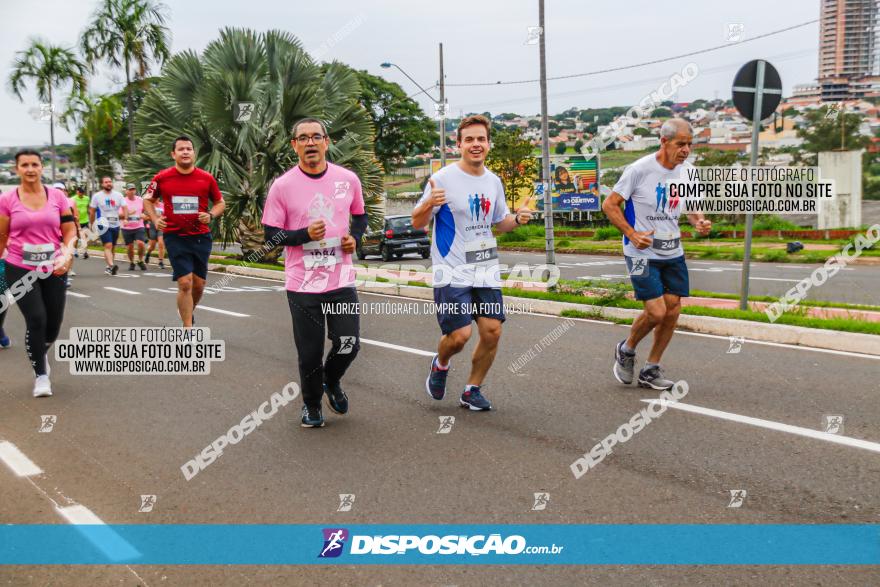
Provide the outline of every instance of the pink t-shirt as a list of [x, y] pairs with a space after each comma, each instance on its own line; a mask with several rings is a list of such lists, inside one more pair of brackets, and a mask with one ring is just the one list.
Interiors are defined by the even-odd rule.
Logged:
[[7, 263], [23, 269], [34, 269], [39, 265], [52, 259], [55, 252], [61, 248], [61, 216], [69, 213], [69, 201], [60, 190], [53, 188], [46, 188], [48, 198], [46, 204], [38, 210], [31, 210], [23, 205], [16, 189], [0, 195], [0, 216], [10, 217], [9, 234], [7, 245], [8, 255], [6, 259]]
[[349, 233], [350, 215], [360, 215], [365, 213], [361, 184], [356, 174], [338, 165], [329, 163], [326, 173], [319, 178], [308, 177], [298, 165], [275, 180], [270, 188], [264, 207], [262, 223], [286, 230], [296, 230], [308, 227], [314, 220], [323, 219], [326, 229], [324, 240], [293, 247], [285, 247], [286, 290], [305, 293], [320, 293], [353, 286], [355, 278], [351, 254], [343, 253], [341, 247], [341, 238]]
[[128, 197], [124, 197], [123, 201], [123, 205], [126, 209], [127, 215], [129, 220], [123, 224], [123, 230], [133, 230], [141, 228], [144, 228], [143, 211], [143, 199], [139, 196], [135, 195], [133, 199], [129, 199]]

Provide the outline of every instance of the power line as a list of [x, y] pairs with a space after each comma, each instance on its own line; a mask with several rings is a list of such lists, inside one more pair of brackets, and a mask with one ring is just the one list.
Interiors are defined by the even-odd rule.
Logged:
[[[547, 96], [555, 99], [588, 94], [658, 82], [668, 80], [668, 75], [649, 78], [603, 86], [596, 86], [586, 89], [571, 90], [562, 92], [551, 93]], [[535, 95], [498, 101], [464, 104], [458, 105], [466, 110], [476, 112], [484, 108], [531, 102], [535, 101]], [[804, 57], [815, 53], [814, 49], [807, 49], [768, 56], [775, 61], [785, 61]], [[700, 76], [728, 71], [739, 68], [742, 64], [738, 62], [699, 70]]]
[[[711, 52], [726, 48], [732, 47], [783, 33], [819, 22], [818, 18], [805, 22], [738, 41], [715, 46], [678, 55], [635, 64], [576, 74], [548, 77], [548, 81], [578, 78], [631, 69], [662, 63]], [[471, 87], [492, 86], [537, 83], [539, 79], [472, 83], [447, 83], [446, 87]]]

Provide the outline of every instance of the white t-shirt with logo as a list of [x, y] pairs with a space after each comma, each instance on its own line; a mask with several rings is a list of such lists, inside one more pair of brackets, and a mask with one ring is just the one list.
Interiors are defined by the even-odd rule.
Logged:
[[[498, 251], [491, 227], [505, 218], [509, 213], [501, 180], [492, 172], [485, 168], [482, 175], [474, 176], [464, 172], [457, 163], [446, 166], [431, 176], [437, 187], [445, 190], [446, 204], [433, 207], [434, 226], [431, 247], [433, 282], [434, 288], [449, 285], [456, 287], [484, 287], [501, 288], [501, 282], [498, 266]], [[420, 203], [431, 198], [431, 187], [429, 181]]]
[[680, 179], [687, 180], [687, 170], [693, 167], [691, 163], [685, 162], [670, 170], [662, 166], [656, 159], [656, 154], [652, 153], [641, 158], [626, 167], [622, 175], [612, 190], [621, 195], [625, 201], [624, 215], [628, 223], [640, 232], [654, 230], [652, 246], [644, 249], [638, 249], [625, 237], [623, 238], [624, 254], [631, 257], [646, 257], [650, 259], [670, 259], [684, 255], [679, 226], [679, 219], [683, 205], [679, 198], [668, 197], [667, 181]]
[[102, 190], [93, 194], [90, 204], [90, 208], [95, 208], [98, 212], [97, 217], [104, 218], [107, 220], [109, 228], [117, 228], [120, 226], [119, 219], [119, 208], [123, 206], [124, 197], [118, 192], [112, 190], [109, 194]]

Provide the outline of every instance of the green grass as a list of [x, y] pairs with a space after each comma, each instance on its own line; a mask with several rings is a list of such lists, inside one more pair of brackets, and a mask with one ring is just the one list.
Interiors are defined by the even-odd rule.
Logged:
[[226, 265], [243, 266], [247, 267], [283, 271], [285, 266], [278, 264], [254, 263], [247, 263], [247, 262], [235, 259], [212, 259], [210, 262], [214, 264]]

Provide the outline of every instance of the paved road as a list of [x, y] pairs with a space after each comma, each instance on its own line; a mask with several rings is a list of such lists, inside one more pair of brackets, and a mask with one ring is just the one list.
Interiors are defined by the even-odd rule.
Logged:
[[[669, 411], [578, 480], [569, 465], [657, 395], [615, 383], [610, 373], [611, 346], [625, 335], [624, 326], [535, 315], [511, 315], [485, 391], [498, 409], [488, 414], [457, 409], [454, 395], [466, 379], [468, 359], [454, 360], [449, 398], [438, 403], [425, 396], [423, 379], [439, 332], [433, 315], [368, 314], [362, 317], [362, 352], [344, 380], [353, 407], [345, 418], [330, 414], [324, 430], [300, 429], [298, 405], [290, 405], [188, 482], [179, 467], [290, 381], [298, 381], [287, 303], [276, 282], [238, 277], [223, 290], [206, 296], [196, 320], [226, 344], [227, 361], [214, 364], [210, 376], [73, 377], [54, 359], [53, 398], [31, 399], [32, 375], [22, 353], [22, 318], [13, 308], [6, 324], [17, 345], [0, 353], [0, 441], [11, 442], [42, 469], [44, 474], [22, 479], [0, 464], [0, 523], [64, 523], [52, 504], [81, 504], [108, 523], [880, 523], [880, 452], [778, 430], [779, 423], [817, 431], [827, 413], [845, 416], [845, 437], [878, 443], [878, 359], [747, 341], [739, 353], [730, 353], [727, 338], [678, 333], [664, 363], [671, 377], [688, 381], [690, 391], [683, 404], [719, 413]], [[134, 585], [297, 584], [392, 585], [609, 584], [879, 584], [880, 570], [870, 567], [442, 567], [0, 567], [0, 585]], [[64, 326], [176, 326], [172, 284], [165, 273], [101, 275], [98, 260], [79, 262]], [[515, 374], [506, 367], [562, 323], [572, 326]], [[551, 505], [544, 511], [531, 511], [534, 492], [548, 491]], [[158, 496], [152, 513], [138, 513], [142, 493]], [[339, 494], [357, 495], [351, 512], [337, 512]], [[371, 307], [405, 300], [376, 295], [360, 296]], [[742, 508], [727, 508], [732, 489], [747, 490]], [[457, 417], [450, 434], [437, 434], [440, 417]], [[52, 433], [40, 433], [41, 415], [57, 416]], [[762, 419], [766, 427], [745, 423], [740, 416]]]
[[[839, 273], [819, 287], [814, 287], [808, 291], [807, 299], [859, 304], [880, 305], [880, 265], [854, 265], [842, 269]], [[821, 265], [817, 264], [752, 263], [750, 273], [750, 295], [762, 295], [781, 296]], [[563, 279], [600, 279], [629, 283], [623, 257], [573, 254], [558, 254], [556, 260]], [[739, 293], [741, 277], [741, 262], [688, 260], [690, 283], [692, 289], [725, 293]], [[523, 262], [533, 268], [545, 260], [543, 253], [503, 251], [499, 253], [500, 262], [512, 267]], [[392, 262], [430, 267], [430, 261], [411, 254]], [[384, 265], [380, 258], [370, 257], [363, 262], [369, 265]]]

